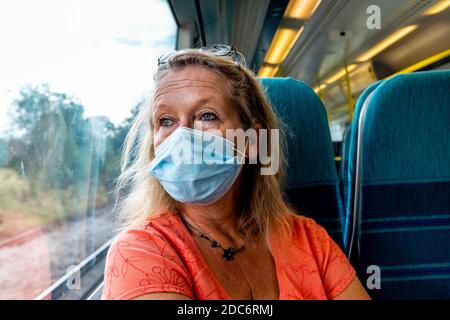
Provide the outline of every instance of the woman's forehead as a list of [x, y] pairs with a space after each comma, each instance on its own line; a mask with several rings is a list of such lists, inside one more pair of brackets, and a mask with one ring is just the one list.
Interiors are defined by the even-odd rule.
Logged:
[[155, 93], [155, 103], [162, 99], [166, 99], [173, 95], [177, 95], [181, 93], [190, 95], [194, 92], [203, 95], [209, 95], [212, 93], [215, 95], [219, 94], [223, 95], [225, 88], [224, 78], [217, 73], [205, 67], [197, 66], [189, 66], [179, 70], [170, 70], [158, 81]]

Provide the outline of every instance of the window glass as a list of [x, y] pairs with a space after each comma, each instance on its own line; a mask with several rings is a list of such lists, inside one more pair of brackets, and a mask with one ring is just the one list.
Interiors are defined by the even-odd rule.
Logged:
[[[158, 0], [76, 0], [6, 0], [0, 2], [0, 35], [2, 51], [0, 61], [0, 299], [31, 299], [37, 297], [98, 249], [114, 235], [114, 181], [118, 174], [121, 146], [131, 120], [137, 109], [152, 88], [157, 58], [163, 53], [174, 49], [177, 27], [167, 1]], [[71, 282], [45, 297], [55, 299], [61, 298], [65, 289], [83, 290], [75, 277]]]

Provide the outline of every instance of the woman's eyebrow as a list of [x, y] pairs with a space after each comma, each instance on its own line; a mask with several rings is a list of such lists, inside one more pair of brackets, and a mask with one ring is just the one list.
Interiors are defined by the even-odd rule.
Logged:
[[166, 109], [170, 107], [171, 106], [165, 103], [158, 104], [156, 103], [154, 104], [153, 113], [155, 113], [155, 111], [163, 109]]
[[160, 114], [164, 112], [165, 109], [169, 109], [171, 105], [164, 103], [159, 104], [155, 103], [153, 109], [151, 116], [151, 120], [154, 121], [156, 120], [155, 117]]

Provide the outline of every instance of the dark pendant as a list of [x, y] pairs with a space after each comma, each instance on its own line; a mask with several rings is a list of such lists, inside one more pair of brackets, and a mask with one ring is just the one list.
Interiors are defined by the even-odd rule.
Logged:
[[235, 249], [231, 247], [227, 249], [223, 249], [224, 253], [223, 252], [223, 257], [228, 261], [230, 261], [234, 259], [234, 254], [236, 253], [236, 249]]
[[216, 240], [213, 240], [211, 243], [211, 247], [213, 248], [220, 247], [220, 246]]

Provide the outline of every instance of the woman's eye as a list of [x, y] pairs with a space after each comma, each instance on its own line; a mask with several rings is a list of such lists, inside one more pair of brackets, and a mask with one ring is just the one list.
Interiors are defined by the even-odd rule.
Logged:
[[172, 120], [168, 118], [161, 118], [159, 121], [160, 126], [171, 126], [173, 124], [173, 120]]
[[217, 120], [217, 116], [214, 113], [210, 112], [205, 112], [207, 113], [202, 114], [200, 118], [203, 121], [210, 121]]

